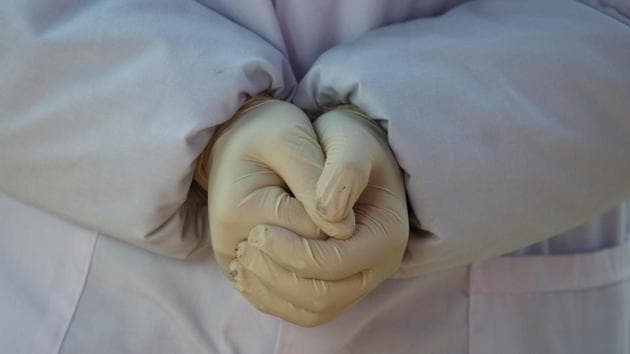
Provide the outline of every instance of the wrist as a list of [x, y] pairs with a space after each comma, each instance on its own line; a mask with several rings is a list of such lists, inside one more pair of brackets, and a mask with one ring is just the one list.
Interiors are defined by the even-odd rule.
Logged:
[[382, 137], [387, 137], [387, 130], [377, 121], [364, 112], [356, 106], [352, 104], [344, 104], [333, 107], [331, 110], [334, 110], [342, 112], [346, 112], [351, 114], [353, 118], [360, 120], [365, 123], [366, 123], [376, 132]]

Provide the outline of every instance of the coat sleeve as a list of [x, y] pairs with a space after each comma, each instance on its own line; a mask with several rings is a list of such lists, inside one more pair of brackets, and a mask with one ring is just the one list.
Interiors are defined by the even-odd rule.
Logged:
[[499, 255], [545, 239], [577, 225], [619, 204], [630, 196], [630, 30], [627, 19], [628, 9], [563, 0], [526, 1], [482, 0], [464, 4], [437, 18], [415, 20], [374, 30], [359, 40], [333, 49], [321, 56], [299, 86], [295, 101], [304, 108], [315, 109], [350, 101], [387, 126], [389, 142], [404, 173], [411, 207], [428, 236], [412, 235], [399, 276], [406, 276], [436, 271]]
[[193, 1], [147, 0], [69, 1], [1, 1], [0, 11], [0, 189], [12, 197], [80, 225], [165, 255], [184, 258], [207, 236], [207, 214], [200, 204], [187, 197], [194, 168], [194, 161], [209, 139], [214, 127], [230, 117], [247, 95], [269, 90], [278, 97], [287, 97], [296, 85], [284, 55], [259, 37]]

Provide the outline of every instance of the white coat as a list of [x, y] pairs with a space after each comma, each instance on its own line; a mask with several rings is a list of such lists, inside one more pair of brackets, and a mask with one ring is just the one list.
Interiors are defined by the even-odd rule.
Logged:
[[[630, 218], [630, 160], [630, 5], [612, 1], [444, 1], [229, 1], [107, 0], [98, 2], [8, 1], [0, 3], [0, 353], [624, 353], [630, 353]], [[435, 236], [412, 235], [400, 272], [337, 320], [313, 329], [300, 328], [254, 310], [231, 286], [208, 253], [207, 216], [196, 190], [189, 190], [195, 158], [207, 143], [215, 126], [227, 120], [245, 97], [266, 90], [311, 111], [349, 100], [387, 127], [389, 142], [404, 173], [411, 207], [424, 228]]]

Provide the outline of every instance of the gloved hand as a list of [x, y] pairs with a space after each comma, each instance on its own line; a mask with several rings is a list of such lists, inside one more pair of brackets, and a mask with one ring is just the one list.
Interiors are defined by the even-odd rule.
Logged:
[[327, 158], [323, 172], [317, 183], [317, 204], [321, 217], [329, 222], [344, 220], [354, 211], [356, 215], [356, 231], [350, 239], [343, 240], [330, 238], [325, 240], [303, 238], [298, 229], [267, 224], [258, 226], [250, 231], [248, 241], [238, 245], [238, 259], [230, 265], [237, 287], [248, 300], [261, 311], [278, 316], [301, 326], [314, 326], [333, 319], [370, 292], [398, 269], [408, 240], [409, 226], [405, 191], [401, 172], [380, 128], [359, 113], [337, 109], [324, 114], [314, 124]]
[[343, 238], [351, 236], [354, 230], [354, 213], [333, 222], [325, 221], [316, 211], [315, 194], [316, 182], [322, 172], [324, 155], [308, 117], [300, 110], [292, 105], [281, 101], [257, 98], [244, 106], [230, 122], [217, 132], [207, 159], [208, 180], [207, 178], [209, 223], [212, 247], [217, 261], [227, 275], [229, 262], [236, 258], [236, 247], [239, 242], [246, 240], [251, 229], [258, 224], [266, 224], [287, 228], [306, 238], [319, 238], [321, 229], [325, 234]]

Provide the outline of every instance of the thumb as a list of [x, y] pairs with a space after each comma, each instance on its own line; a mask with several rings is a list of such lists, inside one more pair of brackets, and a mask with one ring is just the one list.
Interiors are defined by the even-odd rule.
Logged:
[[283, 127], [279, 130], [279, 135], [273, 137], [274, 141], [271, 148], [261, 151], [264, 161], [270, 168], [282, 178], [297, 200], [301, 202], [307, 214], [312, 220], [326, 235], [338, 238], [348, 238], [353, 234], [355, 225], [354, 213], [349, 213], [343, 218], [339, 218], [333, 221], [324, 219], [317, 211], [315, 193], [317, 181], [321, 175], [324, 163], [324, 154], [309, 119], [299, 108], [287, 103], [280, 102], [274, 105], [265, 105], [260, 109], [270, 109], [277, 127]]
[[318, 118], [314, 125], [327, 158], [322, 173], [316, 185], [316, 206], [318, 211], [324, 219], [330, 222], [336, 222], [345, 218], [352, 213], [352, 209], [369, 182], [373, 161], [369, 144], [365, 144], [365, 134], [357, 125], [356, 118], [352, 118], [352, 112], [338, 111], [329, 111]]

